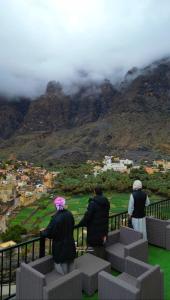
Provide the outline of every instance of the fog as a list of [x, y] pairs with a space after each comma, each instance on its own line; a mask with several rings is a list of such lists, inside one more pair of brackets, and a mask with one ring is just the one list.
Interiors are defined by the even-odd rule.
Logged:
[[59, 81], [66, 86], [71, 85], [77, 82], [92, 80], [98, 81], [108, 78], [114, 83], [120, 80], [128, 70], [135, 66], [141, 68], [154, 61], [170, 55], [170, 41], [169, 37], [170, 27], [170, 4], [169, 0], [156, 1], [157, 0], [118, 0], [41, 0], [1, 0], [0, 15], [0, 92], [10, 95], [22, 95], [34, 97], [44, 92], [47, 82], [51, 80]]

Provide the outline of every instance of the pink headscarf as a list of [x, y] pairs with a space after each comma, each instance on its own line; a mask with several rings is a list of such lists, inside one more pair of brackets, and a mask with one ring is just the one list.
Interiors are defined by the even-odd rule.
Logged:
[[54, 203], [58, 211], [59, 210], [63, 210], [65, 205], [65, 199], [62, 197], [58, 197], [54, 199]]

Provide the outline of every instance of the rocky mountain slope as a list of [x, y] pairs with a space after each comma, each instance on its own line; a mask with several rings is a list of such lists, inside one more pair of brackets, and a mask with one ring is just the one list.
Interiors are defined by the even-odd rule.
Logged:
[[45, 94], [34, 100], [22, 99], [10, 102], [1, 97], [0, 100], [0, 153], [2, 156], [14, 153], [21, 159], [28, 159], [38, 161], [66, 160], [66, 159], [74, 161], [90, 158], [99, 158], [107, 154], [112, 154], [127, 155], [133, 158], [151, 158], [170, 155], [170, 60], [162, 60], [141, 70], [134, 68], [127, 73], [124, 80], [119, 87], [115, 87], [107, 80], [100, 84], [95, 83], [91, 83], [85, 86], [80, 86], [78, 92], [70, 95], [65, 94], [60, 84], [55, 82], [49, 82]]

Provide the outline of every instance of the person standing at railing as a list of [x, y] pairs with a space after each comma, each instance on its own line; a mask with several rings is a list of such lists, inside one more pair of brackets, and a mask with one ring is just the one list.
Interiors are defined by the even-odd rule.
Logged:
[[133, 229], [142, 233], [143, 233], [143, 238], [147, 240], [146, 224], [145, 211], [145, 207], [149, 205], [150, 203], [150, 201], [147, 195], [142, 189], [142, 182], [139, 180], [135, 180], [133, 184], [133, 191], [131, 195], [130, 196], [128, 210], [129, 220], [131, 220]]
[[94, 191], [95, 194], [94, 197], [89, 199], [89, 203], [86, 211], [83, 218], [82, 219], [75, 227], [75, 228], [82, 227], [87, 227], [87, 252], [90, 252], [102, 258], [105, 258], [105, 254], [104, 245], [106, 241], [108, 233], [109, 218], [109, 214], [110, 204], [108, 200], [103, 194], [102, 190], [100, 187], [96, 187]]
[[73, 235], [74, 227], [74, 218], [71, 212], [65, 208], [65, 199], [62, 197], [58, 197], [54, 200], [54, 204], [56, 208], [57, 212], [55, 213], [46, 229], [41, 231], [41, 236], [47, 238], [52, 239], [52, 253], [55, 264], [55, 268], [57, 272], [64, 275], [70, 272], [74, 269], [74, 259], [76, 256], [76, 250], [75, 243]]

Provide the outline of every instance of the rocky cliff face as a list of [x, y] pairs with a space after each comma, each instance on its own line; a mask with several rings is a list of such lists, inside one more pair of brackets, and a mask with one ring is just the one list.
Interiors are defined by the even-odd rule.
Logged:
[[50, 132], [57, 131], [61, 129], [68, 129], [88, 123], [97, 121], [99, 117], [103, 116], [109, 112], [112, 107], [113, 102], [114, 98], [118, 94], [112, 86], [109, 81], [105, 81], [101, 86], [91, 85], [84, 87], [80, 87], [80, 90], [76, 94], [67, 96], [64, 93], [61, 86], [55, 82], [50, 82], [47, 86], [46, 94], [31, 102], [29, 109], [22, 125], [20, 131], [25, 133], [39, 131], [46, 131]]
[[82, 160], [90, 157], [97, 158], [104, 154], [125, 152], [141, 156], [148, 153], [151, 155], [170, 154], [170, 62], [167, 60], [162, 60], [142, 70], [134, 68], [128, 72], [119, 88], [116, 88], [107, 80], [100, 84], [101, 85], [92, 83], [88, 85], [80, 87], [77, 93], [70, 95], [65, 94], [60, 84], [55, 82], [50, 82], [47, 86], [46, 93], [33, 101], [23, 100], [8, 102], [1, 98], [0, 101], [0, 124], [1, 152], [8, 154], [15, 152], [21, 158], [25, 158], [33, 160], [46, 160], [61, 159]]
[[5, 97], [1, 96], [0, 97], [0, 138], [3, 139], [7, 139], [15, 133], [17, 129], [19, 129], [22, 125], [24, 118], [27, 113], [29, 107], [30, 101], [27, 99], [19, 99], [11, 101], [8, 101]]

